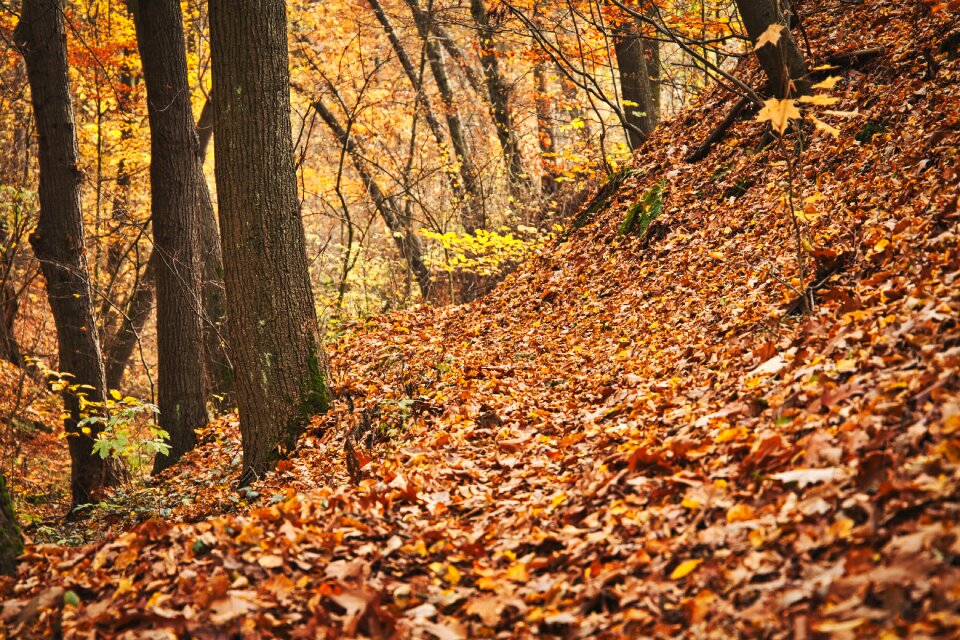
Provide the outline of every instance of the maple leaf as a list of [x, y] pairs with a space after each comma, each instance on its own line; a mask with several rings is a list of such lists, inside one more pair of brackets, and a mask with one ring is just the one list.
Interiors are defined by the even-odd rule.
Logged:
[[822, 121], [817, 118], [813, 117], [812, 119], [817, 129], [818, 129], [827, 133], [835, 138], [839, 138], [840, 133], [839, 129], [828, 124]]
[[754, 51], [756, 51], [768, 44], [775, 46], [777, 45], [785, 28], [783, 24], [775, 23], [768, 26], [764, 32], [757, 40], [754, 47]]
[[822, 81], [813, 85], [812, 88], [817, 89], [831, 90], [835, 88], [836, 84], [842, 79], [840, 76], [830, 76]]
[[782, 135], [792, 119], [801, 119], [802, 115], [798, 108], [795, 100], [789, 99], [781, 99], [774, 98], [764, 101], [763, 107], [757, 115], [757, 122], [770, 122], [773, 129]]
[[840, 99], [823, 94], [816, 94], [814, 95], [805, 95], [800, 97], [799, 100], [802, 103], [818, 106], [829, 106], [837, 103]]

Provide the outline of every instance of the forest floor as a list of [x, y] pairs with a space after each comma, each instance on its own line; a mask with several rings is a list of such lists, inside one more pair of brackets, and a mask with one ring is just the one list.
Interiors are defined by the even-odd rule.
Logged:
[[[960, 632], [960, 299], [958, 235], [960, 175], [960, 57], [936, 51], [957, 16], [941, 13], [918, 20], [913, 3], [877, 0], [867, 9], [821, 0], [804, 23], [816, 64], [841, 51], [884, 47], [880, 56], [827, 72], [843, 78], [829, 94], [840, 100], [822, 118], [841, 130], [838, 138], [808, 131], [794, 186], [808, 265], [817, 262], [815, 310], [805, 315], [797, 302], [796, 239], [782, 201], [786, 170], [776, 143], [755, 152], [767, 126], [750, 117], [737, 123], [700, 163], [684, 160], [736, 101], [723, 91], [662, 126], [637, 154], [634, 166], [571, 223], [569, 232], [480, 301], [457, 307], [423, 307], [355, 324], [329, 348], [338, 401], [329, 415], [315, 418], [296, 455], [247, 489], [235, 490], [240, 448], [235, 415], [216, 420], [202, 432], [200, 447], [151, 484], [127, 489], [114, 512], [97, 519], [104, 539], [80, 548], [40, 543], [27, 548], [18, 579], [0, 585], [0, 638], [42, 636], [152, 638], [401, 636], [446, 639], [469, 637], [956, 637]], [[632, 207], [662, 181], [664, 212], [641, 233], [621, 231]], [[933, 76], [921, 52], [930, 45], [940, 69]]]

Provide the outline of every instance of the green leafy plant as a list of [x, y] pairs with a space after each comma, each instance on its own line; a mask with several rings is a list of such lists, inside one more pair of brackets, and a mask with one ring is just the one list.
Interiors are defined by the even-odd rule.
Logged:
[[[85, 418], [79, 423], [80, 428], [90, 430], [92, 425], [102, 425], [93, 447], [93, 452], [103, 458], [111, 457], [123, 460], [133, 467], [142, 467], [144, 457], [167, 454], [171, 447], [167, 444], [170, 435], [158, 426], [153, 418], [159, 413], [157, 406], [131, 397], [124, 397], [115, 390], [111, 390], [109, 399], [103, 405], [105, 409], [104, 415], [92, 415]], [[147, 417], [145, 427], [137, 425]]]
[[651, 223], [660, 216], [664, 208], [664, 193], [667, 181], [661, 180], [645, 192], [642, 198], [629, 208], [625, 217], [619, 229], [618, 234], [623, 235], [633, 232], [642, 237], [648, 229]]

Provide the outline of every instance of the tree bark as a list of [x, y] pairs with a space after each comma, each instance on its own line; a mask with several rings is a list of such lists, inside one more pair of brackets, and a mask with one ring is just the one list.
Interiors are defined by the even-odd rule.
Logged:
[[810, 87], [806, 62], [787, 25], [787, 20], [780, 8], [779, 0], [735, 0], [742, 21], [752, 42], [756, 42], [769, 26], [776, 24], [785, 25], [777, 45], [767, 44], [757, 50], [756, 55], [768, 79], [767, 89], [768, 93], [778, 98], [809, 93]]
[[494, 42], [495, 33], [483, 0], [470, 0], [471, 13], [478, 32], [480, 56], [490, 107], [490, 113], [496, 129], [496, 133], [507, 165], [510, 190], [518, 197], [529, 184], [523, 170], [521, 155], [511, 113], [509, 109], [509, 98], [507, 86], [501, 74]]
[[653, 51], [646, 45], [646, 40], [639, 32], [639, 26], [631, 21], [621, 26], [619, 31], [614, 37], [614, 47], [620, 80], [621, 101], [632, 103], [623, 105], [624, 116], [627, 123], [626, 136], [631, 149], [637, 149], [646, 139], [656, 126], [659, 116], [659, 110], [651, 80], [650, 66], [654, 65], [659, 66], [659, 60], [647, 60], [648, 51]]
[[105, 378], [93, 309], [85, 249], [80, 200], [81, 173], [78, 164], [75, 128], [68, 76], [65, 21], [63, 16], [64, 0], [24, 0], [15, 39], [25, 58], [38, 134], [40, 182], [39, 187], [40, 213], [38, 223], [30, 241], [45, 278], [47, 293], [57, 331], [60, 370], [73, 376], [63, 393], [67, 416], [65, 422], [71, 458], [71, 491], [74, 506], [95, 500], [102, 489], [123, 480], [123, 469], [116, 460], [101, 458], [91, 452], [99, 430], [94, 424], [85, 434], [78, 426], [81, 417], [80, 392], [91, 402], [102, 402], [105, 396]]
[[[222, 246], [217, 226], [217, 220], [212, 207], [207, 211], [202, 212], [200, 223], [200, 246], [203, 276], [204, 343], [205, 367], [208, 390], [216, 406], [221, 409], [230, 406], [233, 389], [233, 371], [227, 351], [226, 334], [226, 298], [223, 279]], [[212, 100], [208, 97], [203, 106], [196, 125], [199, 139], [200, 166], [204, 164], [214, 132], [215, 111]]]
[[17, 558], [23, 551], [23, 538], [14, 512], [12, 496], [9, 491], [5, 476], [0, 472], [0, 575], [14, 576], [16, 572]]
[[170, 434], [168, 455], [158, 454], [153, 465], [155, 473], [168, 467], [196, 445], [195, 430], [207, 423], [205, 378], [203, 367], [203, 340], [201, 279], [201, 262], [199, 258], [200, 221], [205, 216], [212, 216], [212, 206], [200, 162], [199, 142], [193, 120], [181, 10], [179, 0], [129, 0], [128, 5], [133, 15], [146, 87], [151, 138], [151, 204], [156, 270], [159, 426]]
[[408, 265], [416, 280], [424, 300], [428, 299], [431, 282], [431, 276], [424, 260], [422, 247], [418, 237], [403, 225], [403, 215], [395, 201], [384, 193], [365, 166], [363, 160], [363, 153], [358, 143], [353, 139], [331, 111], [320, 101], [315, 101], [314, 107], [338, 141], [341, 146], [350, 156], [352, 162], [377, 209], [384, 221], [401, 255]]
[[321, 347], [299, 208], [292, 141], [285, 4], [278, 0], [211, 0], [209, 6], [216, 141], [216, 169], [221, 237], [230, 250], [223, 255], [229, 337], [234, 362], [243, 449], [243, 480], [249, 480], [273, 468], [278, 458], [293, 450], [310, 416], [327, 411], [331, 399], [325, 355]]

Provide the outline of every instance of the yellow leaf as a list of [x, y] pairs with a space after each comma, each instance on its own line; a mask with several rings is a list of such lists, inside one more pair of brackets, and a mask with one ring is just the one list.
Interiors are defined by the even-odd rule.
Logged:
[[831, 135], [835, 138], [839, 138], [840, 130], [814, 117], [812, 118], [817, 129], [821, 130]]
[[779, 41], [785, 27], [781, 24], [775, 23], [770, 25], [758, 39], [754, 47], [754, 51], [758, 50], [767, 44], [775, 46]]
[[479, 589], [485, 591], [495, 591], [501, 586], [499, 581], [495, 579], [488, 577], [481, 577], [475, 582], [475, 586]]
[[721, 431], [715, 440], [718, 443], [723, 443], [745, 439], [748, 436], [746, 427], [740, 426], [741, 427], [728, 428]]
[[714, 259], [722, 261], [725, 257], [723, 253], [719, 251], [713, 251], [709, 252], [709, 254]]
[[791, 119], [800, 119], [802, 116], [795, 101], [791, 99], [786, 99], [782, 100], [774, 98], [765, 101], [764, 106], [757, 115], [757, 121], [762, 122], [769, 121], [774, 130], [781, 134], [785, 131]]
[[730, 523], [746, 521], [755, 519], [754, 509], [750, 505], [744, 504], [738, 504], [730, 509], [727, 514], [727, 521]]
[[683, 578], [695, 570], [703, 561], [702, 559], [692, 559], [683, 562], [674, 569], [670, 575], [671, 580], [678, 580]]
[[813, 95], [805, 95], [799, 98], [799, 101], [806, 104], [811, 104], [817, 106], [829, 106], [839, 102], [839, 98], [834, 97], [823, 94], [817, 94]]
[[453, 565], [448, 565], [446, 570], [445, 577], [446, 581], [453, 585], [457, 585], [461, 579], [461, 572]]
[[879, 253], [883, 252], [890, 244], [889, 239], [883, 238], [875, 244], [873, 248], [874, 252]]
[[830, 532], [838, 538], [842, 539], [850, 537], [852, 531], [855, 523], [852, 519], [845, 517], [840, 517], [830, 528]]
[[838, 372], [854, 372], [857, 370], [856, 361], [852, 359], [841, 359], [836, 362], [836, 367]]
[[702, 504], [697, 500], [690, 498], [684, 498], [681, 504], [684, 507], [691, 510], [697, 510]]
[[838, 76], [831, 76], [818, 83], [813, 85], [812, 89], [817, 89], [832, 90], [836, 85], [842, 78]]
[[507, 578], [512, 581], [517, 582], [526, 582], [529, 580], [529, 576], [526, 565], [523, 563], [517, 563], [512, 565], [511, 565], [507, 571]]
[[122, 399], [122, 395], [119, 391], [115, 389], [111, 389], [109, 392], [110, 395], [114, 400], [119, 401]]

